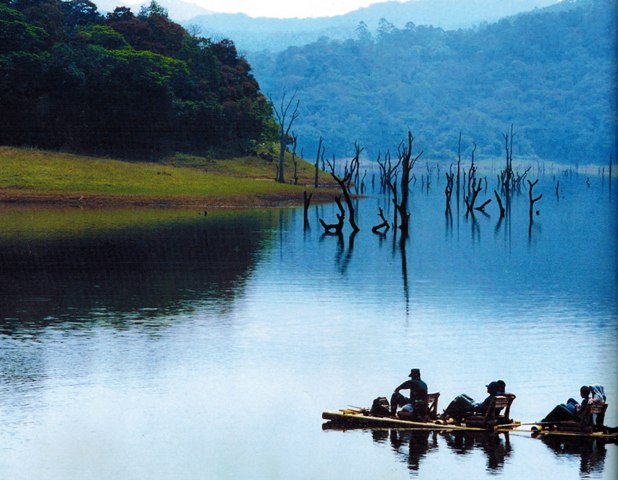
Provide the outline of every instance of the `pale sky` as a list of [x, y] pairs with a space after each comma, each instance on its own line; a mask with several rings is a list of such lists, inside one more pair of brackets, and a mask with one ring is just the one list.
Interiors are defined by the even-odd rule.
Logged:
[[386, 0], [184, 0], [198, 5], [208, 10], [224, 13], [236, 13], [241, 12], [254, 17], [308, 17], [329, 16], [342, 14]]

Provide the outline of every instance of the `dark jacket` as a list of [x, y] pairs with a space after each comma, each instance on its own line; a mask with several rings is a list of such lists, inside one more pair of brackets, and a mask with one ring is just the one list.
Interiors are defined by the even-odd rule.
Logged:
[[410, 389], [410, 401], [426, 401], [427, 397], [428, 389], [426, 383], [420, 379], [411, 379], [406, 381], [396, 388], [395, 392], [398, 392], [403, 389]]

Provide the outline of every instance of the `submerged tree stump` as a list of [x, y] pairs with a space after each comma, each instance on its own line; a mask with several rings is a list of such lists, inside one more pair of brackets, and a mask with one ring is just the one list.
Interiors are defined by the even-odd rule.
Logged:
[[372, 232], [375, 233], [383, 233], [379, 231], [384, 228], [385, 230], [386, 231], [390, 229], [389, 223], [387, 219], [385, 217], [382, 208], [379, 208], [379, 211], [378, 216], [382, 219], [382, 223], [376, 225], [372, 228]]
[[341, 203], [341, 197], [337, 196], [335, 199], [340, 212], [337, 216], [338, 222], [335, 224], [326, 224], [322, 218], [319, 219], [320, 224], [322, 225], [326, 234], [333, 234], [340, 235], [343, 229], [345, 218], [345, 211]]

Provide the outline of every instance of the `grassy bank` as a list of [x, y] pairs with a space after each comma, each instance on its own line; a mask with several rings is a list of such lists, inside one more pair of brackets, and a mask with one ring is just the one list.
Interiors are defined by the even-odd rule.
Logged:
[[[264, 206], [284, 204], [302, 204], [303, 190], [312, 191], [315, 200], [331, 200], [336, 190], [329, 188], [313, 189], [313, 166], [305, 162], [299, 162], [298, 173], [298, 185], [275, 183], [276, 163], [255, 157], [246, 157], [222, 160], [213, 160], [200, 157], [179, 155], [166, 159], [159, 163], [143, 162], [131, 162], [32, 149], [0, 147], [0, 202], [81, 203], [87, 205], [146, 205], [179, 206]], [[286, 177], [291, 180], [294, 171], [291, 160], [287, 158]], [[331, 179], [321, 171], [320, 182], [325, 184]]]

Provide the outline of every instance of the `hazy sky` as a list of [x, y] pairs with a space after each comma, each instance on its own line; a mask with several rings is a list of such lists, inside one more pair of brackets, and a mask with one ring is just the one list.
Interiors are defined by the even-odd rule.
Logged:
[[380, 0], [185, 0], [209, 10], [225, 13], [233, 13], [242, 12], [254, 17], [258, 16], [277, 17], [305, 17], [328, 16], [341, 14], [376, 3], [380, 3]]

